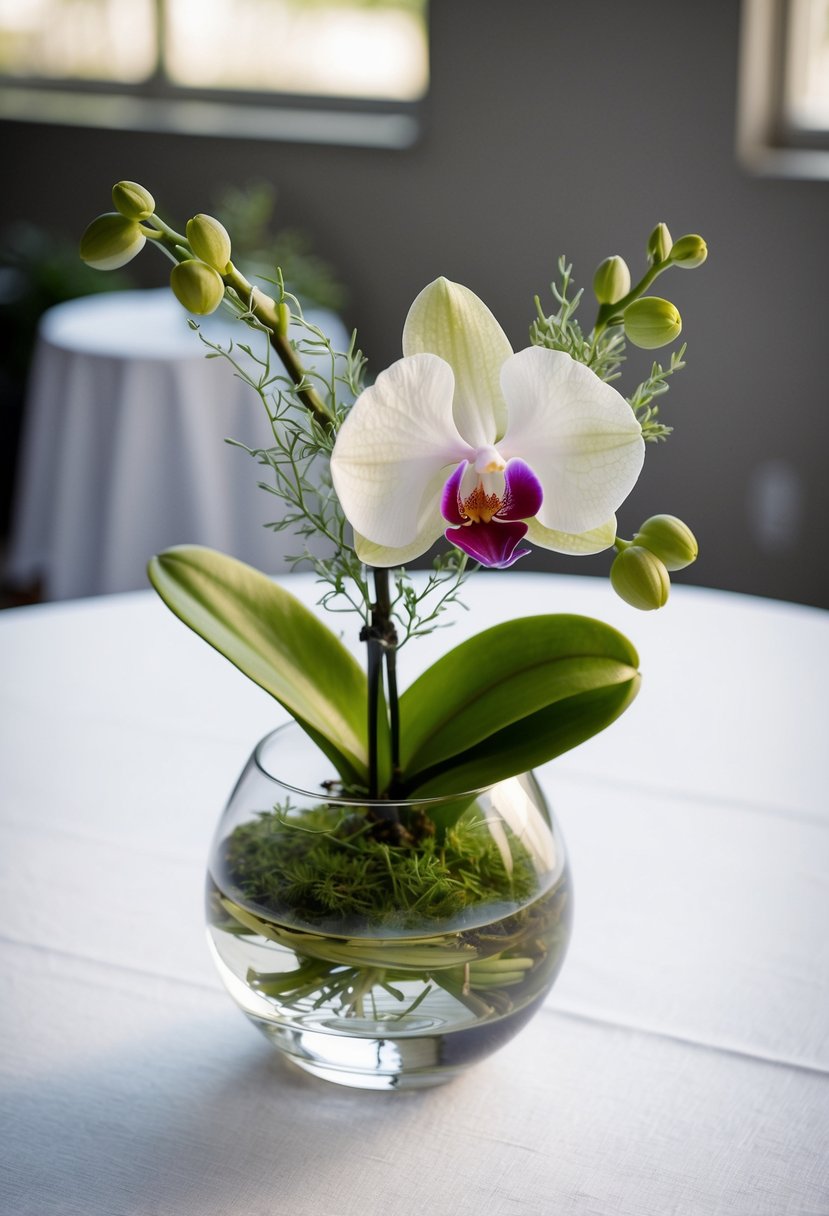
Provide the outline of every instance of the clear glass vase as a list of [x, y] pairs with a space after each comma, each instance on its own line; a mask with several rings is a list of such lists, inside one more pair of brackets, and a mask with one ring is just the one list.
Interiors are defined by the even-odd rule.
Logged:
[[562, 838], [533, 773], [523, 774], [490, 787], [447, 798], [375, 803], [341, 796], [332, 764], [293, 722], [265, 737], [254, 750], [222, 815], [211, 849], [207, 887], [208, 941], [220, 975], [239, 1007], [282, 1053], [305, 1071], [344, 1085], [376, 1089], [402, 1089], [440, 1084], [505, 1044], [539, 1008], [559, 972], [569, 942], [572, 908], [571, 882]]

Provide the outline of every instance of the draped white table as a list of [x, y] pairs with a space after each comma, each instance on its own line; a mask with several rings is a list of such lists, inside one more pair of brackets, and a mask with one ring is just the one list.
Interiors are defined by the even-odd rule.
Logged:
[[[829, 613], [698, 589], [676, 589], [666, 611], [643, 617], [617, 601], [603, 581], [508, 572], [473, 579], [459, 625], [403, 652], [406, 678], [446, 644], [518, 611], [582, 611], [619, 625], [640, 647], [644, 680], [641, 696], [612, 729], [542, 770], [570, 846], [576, 887], [576, 929], [565, 968], [542, 1013], [501, 1052], [445, 1088], [403, 1095], [351, 1092], [291, 1071], [230, 1003], [208, 961], [201, 921], [205, 854], [220, 807], [254, 740], [283, 718], [267, 697], [169, 615], [150, 592], [0, 613], [3, 680], [0, 1018], [1, 1210], [9, 1216], [421, 1216], [425, 1211], [456, 1216], [698, 1216], [824, 1216], [829, 1210], [829, 813], [826, 770]], [[317, 591], [307, 578], [288, 582], [310, 604]]]
[[[4, 575], [13, 586], [42, 580], [44, 598], [55, 600], [138, 589], [146, 585], [145, 566], [150, 555], [182, 541], [209, 545], [256, 565], [273, 570], [295, 543], [288, 535], [269, 532], [264, 525], [278, 515], [269, 497], [257, 488], [251, 456], [222, 442], [227, 436], [253, 447], [269, 447], [273, 438], [259, 397], [224, 360], [206, 360], [206, 350], [170, 291], [165, 289], [107, 293], [58, 304], [41, 318], [27, 399], [11, 534]], [[257, 338], [219, 313], [201, 320], [202, 331], [213, 341], [257, 342]], [[323, 324], [340, 351], [348, 344], [344, 327], [333, 314], [310, 315]]]

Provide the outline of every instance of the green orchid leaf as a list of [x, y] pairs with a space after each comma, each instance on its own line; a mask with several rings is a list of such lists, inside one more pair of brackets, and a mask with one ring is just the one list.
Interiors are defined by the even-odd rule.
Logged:
[[637, 693], [640, 681], [636, 650], [622, 635], [603, 623], [579, 616], [561, 614], [520, 619], [495, 626], [454, 648], [419, 678], [401, 698], [402, 745], [401, 758], [407, 791], [425, 795], [442, 795], [481, 787], [548, 761], [607, 727], [626, 707]]
[[174, 547], [151, 559], [148, 569], [151, 584], [174, 614], [281, 704], [307, 732], [336, 767], [343, 781], [365, 783], [367, 768], [367, 680], [358, 663], [337, 638], [303, 604], [256, 569], [223, 554], [197, 546]]
[[612, 723], [634, 699], [640, 684], [639, 673], [629, 671], [627, 679], [556, 703], [491, 736], [476, 747], [412, 778], [411, 790], [419, 796], [449, 795], [483, 784], [493, 784], [515, 774], [541, 765], [590, 738]]

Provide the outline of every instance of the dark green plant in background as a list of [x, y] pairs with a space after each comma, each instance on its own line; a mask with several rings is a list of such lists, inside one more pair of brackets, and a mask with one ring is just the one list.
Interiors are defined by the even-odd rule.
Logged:
[[294, 227], [280, 227], [276, 222], [278, 191], [270, 183], [260, 182], [242, 188], [231, 186], [222, 188], [215, 197], [213, 211], [227, 229], [235, 233], [234, 246], [236, 260], [250, 277], [257, 279], [273, 279], [279, 266], [287, 291], [298, 298], [304, 306], [315, 306], [341, 312], [347, 300], [347, 290], [330, 264], [314, 252], [313, 241], [304, 230]]

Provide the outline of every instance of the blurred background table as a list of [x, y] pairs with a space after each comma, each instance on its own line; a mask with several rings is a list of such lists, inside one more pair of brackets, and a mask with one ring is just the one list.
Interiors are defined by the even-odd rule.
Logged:
[[[275, 514], [267, 495], [258, 489], [250, 455], [221, 441], [227, 436], [253, 447], [270, 447], [270, 430], [261, 401], [223, 359], [206, 360], [206, 350], [169, 289], [107, 293], [67, 302], [50, 309], [41, 320], [27, 400], [11, 535], [4, 574], [11, 587], [40, 582], [43, 597], [50, 601], [146, 587], [145, 563], [152, 554], [177, 543], [205, 543], [266, 570], [275, 570], [292, 541], [263, 527]], [[201, 320], [202, 331], [214, 341], [257, 341], [252, 334], [221, 313]], [[339, 350], [348, 345], [344, 327], [334, 316], [320, 318]]]
[[[3, 716], [0, 762], [5, 793], [0, 814], [0, 1121], [4, 1154], [0, 1208], [7, 1216], [423, 1216], [569, 1216], [826, 1216], [829, 1202], [829, 812], [825, 759], [829, 613], [797, 606], [679, 586], [665, 612], [642, 616], [615, 599], [604, 581], [506, 572], [473, 578], [457, 626], [403, 650], [403, 682], [449, 644], [520, 610], [586, 612], [621, 627], [640, 648], [644, 681], [639, 699], [611, 729], [541, 771], [570, 847], [576, 892], [575, 932], [562, 974], [538, 1017], [500, 1052], [445, 1088], [401, 1095], [344, 1090], [291, 1070], [250, 1026], [225, 994], [207, 956], [202, 909], [205, 857], [220, 808], [255, 740], [285, 717], [277, 706], [145, 593], [0, 612]], [[284, 580], [309, 605], [319, 593], [312, 578]]]

